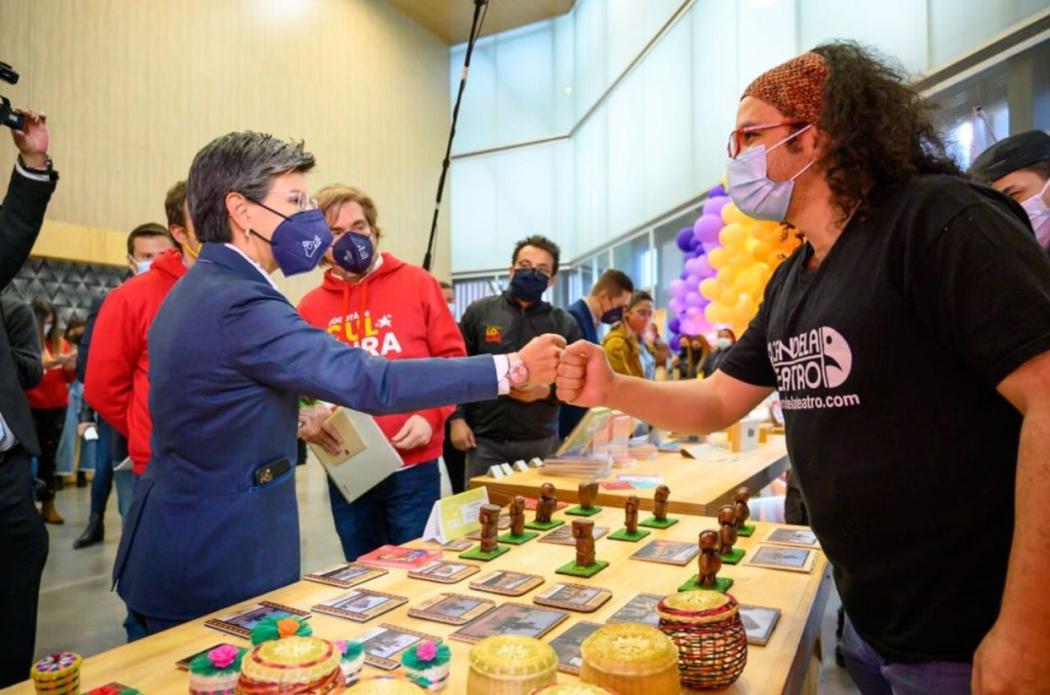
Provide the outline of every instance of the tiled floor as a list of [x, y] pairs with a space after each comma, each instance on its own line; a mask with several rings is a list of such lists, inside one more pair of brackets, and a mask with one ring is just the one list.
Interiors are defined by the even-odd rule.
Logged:
[[[111, 497], [106, 516], [106, 538], [104, 544], [74, 551], [71, 544], [82, 531], [87, 518], [90, 502], [89, 488], [67, 487], [57, 495], [57, 506], [67, 522], [61, 526], [49, 526], [50, 552], [42, 583], [36, 652], [40, 654], [66, 649], [89, 656], [123, 644], [125, 640], [123, 628], [124, 608], [118, 597], [110, 591], [110, 575], [119, 540], [120, 521], [116, 508], [115, 491]], [[342, 559], [339, 543], [331, 520], [324, 474], [320, 466], [312, 463], [297, 469], [303, 570], [308, 571], [332, 565]], [[833, 594], [824, 616], [822, 641], [826, 646], [819, 692], [833, 695], [858, 693], [845, 672], [835, 665], [833, 651], [836, 612], [839, 604], [837, 596]]]

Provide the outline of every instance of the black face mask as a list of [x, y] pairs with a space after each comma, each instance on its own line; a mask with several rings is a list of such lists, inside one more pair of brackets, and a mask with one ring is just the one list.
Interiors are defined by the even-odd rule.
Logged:
[[533, 268], [522, 268], [515, 271], [510, 284], [511, 293], [516, 298], [530, 303], [540, 301], [543, 293], [546, 289], [549, 282], [548, 276]]
[[75, 345], [79, 345], [81, 341], [82, 337], [82, 333], [74, 333], [67, 336], [67, 340], [70, 344]]

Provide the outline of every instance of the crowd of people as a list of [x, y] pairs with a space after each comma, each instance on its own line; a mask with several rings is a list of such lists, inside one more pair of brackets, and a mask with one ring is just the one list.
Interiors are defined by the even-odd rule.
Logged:
[[[893, 70], [856, 45], [832, 42], [769, 70], [745, 90], [729, 145], [728, 193], [745, 214], [799, 228], [807, 242], [773, 274], [757, 317], [739, 338], [729, 328], [665, 343], [652, 294], [619, 269], [604, 271], [586, 296], [563, 310], [543, 299], [558, 277], [562, 251], [553, 239], [534, 233], [511, 248], [505, 291], [470, 304], [455, 322], [452, 286], [384, 250], [378, 204], [361, 188], [331, 183], [312, 197], [304, 176], [316, 161], [302, 146], [250, 131], [226, 133], [205, 145], [163, 199], [167, 224], [143, 223], [127, 235], [128, 278], [93, 305], [85, 321], [61, 321], [45, 297], [26, 304], [5, 293], [0, 348], [0, 541], [17, 563], [0, 582], [0, 610], [15, 626], [0, 633], [0, 686], [24, 679], [33, 653], [38, 590], [49, 542], [43, 525], [64, 523], [55, 502], [56, 460], [81, 456], [63, 471], [93, 469], [90, 515], [76, 549], [103, 541], [105, 506], [115, 485], [123, 526], [113, 578], [127, 609], [127, 639], [138, 639], [299, 579], [300, 542], [294, 480], [303, 441], [336, 453], [344, 442], [328, 419], [336, 405], [371, 413], [403, 462], [400, 470], [351, 503], [330, 483], [331, 518], [347, 559], [419, 536], [440, 490], [439, 459], [444, 459], [454, 491], [496, 463], [549, 456], [590, 406], [613, 406], [659, 428], [702, 433], [727, 427], [776, 390], [786, 412], [789, 454], [807, 518], [831, 561], [845, 608], [843, 650], [851, 674], [865, 692], [1019, 692], [1049, 681], [1050, 612], [1040, 590], [1050, 577], [1050, 521], [1043, 503], [1050, 489], [1050, 136], [1038, 130], [1003, 140], [977, 159], [968, 177], [949, 159], [919, 97]], [[0, 215], [0, 288], [8, 283], [28, 256], [58, 178], [49, 157], [46, 119], [28, 111], [24, 129], [13, 133], [19, 156]], [[323, 266], [321, 283], [293, 307], [269, 277], [307, 272]], [[957, 514], [977, 488], [987, 503], [981, 513]]]

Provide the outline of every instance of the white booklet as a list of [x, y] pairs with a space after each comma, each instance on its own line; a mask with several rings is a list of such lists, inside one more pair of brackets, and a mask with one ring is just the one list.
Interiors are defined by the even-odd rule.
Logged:
[[339, 455], [332, 455], [319, 445], [309, 444], [311, 449], [346, 500], [352, 502], [402, 467], [402, 459], [371, 416], [361, 412], [339, 407], [327, 420], [341, 435], [343, 442]]

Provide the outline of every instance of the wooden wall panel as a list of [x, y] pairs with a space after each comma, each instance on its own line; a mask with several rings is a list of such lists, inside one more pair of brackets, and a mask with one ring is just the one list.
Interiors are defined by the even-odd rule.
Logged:
[[[143, 221], [163, 221], [163, 196], [169, 185], [185, 175], [194, 153], [211, 139], [231, 130], [252, 129], [303, 140], [319, 161], [309, 178], [314, 189], [336, 181], [360, 186], [372, 194], [380, 208], [380, 221], [387, 234], [383, 247], [416, 264], [422, 260], [449, 119], [448, 46], [382, 0], [44, 0], [3, 0], [0, 4], [0, 59], [13, 65], [23, 75], [19, 85], [0, 85], [0, 90], [18, 105], [46, 111], [53, 136], [52, 154], [62, 177], [48, 212], [48, 220], [123, 234]], [[448, 214], [442, 216], [435, 274], [449, 276]], [[284, 285], [293, 296], [317, 281], [309, 276]], [[0, 145], [0, 171], [10, 170], [15, 149]], [[68, 235], [72, 226], [49, 226], [45, 235], [61, 228]], [[42, 249], [61, 243], [42, 239]]]

